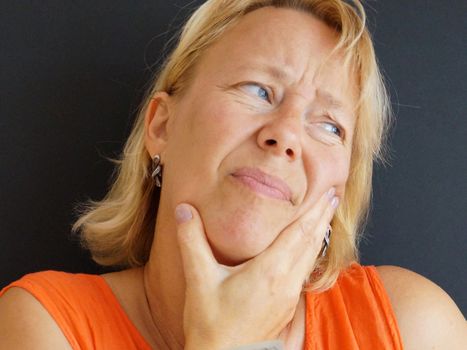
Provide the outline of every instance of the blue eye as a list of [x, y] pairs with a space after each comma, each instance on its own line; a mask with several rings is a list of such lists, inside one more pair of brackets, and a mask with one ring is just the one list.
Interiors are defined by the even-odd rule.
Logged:
[[248, 83], [244, 85], [244, 86], [247, 91], [253, 95], [254, 95], [268, 102], [270, 101], [269, 94], [267, 90], [258, 84], [256, 83]]
[[334, 124], [330, 123], [323, 123], [323, 124], [325, 127], [325, 129], [334, 134], [340, 137], [342, 136], [342, 133], [340, 128]]

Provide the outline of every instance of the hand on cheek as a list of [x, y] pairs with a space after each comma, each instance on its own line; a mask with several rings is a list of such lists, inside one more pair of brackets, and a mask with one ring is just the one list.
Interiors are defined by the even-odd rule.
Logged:
[[184, 314], [185, 349], [210, 349], [227, 348], [270, 339], [276, 339], [293, 317], [301, 293], [303, 282], [310, 274], [320, 251], [327, 226], [331, 220], [338, 203], [333, 190], [323, 194], [320, 199], [311, 209], [281, 232], [272, 245], [258, 256], [242, 264], [232, 267], [218, 264], [208, 243], [201, 218], [195, 208], [187, 204], [179, 204], [175, 212], [178, 228], [177, 236], [182, 259], [186, 283]]

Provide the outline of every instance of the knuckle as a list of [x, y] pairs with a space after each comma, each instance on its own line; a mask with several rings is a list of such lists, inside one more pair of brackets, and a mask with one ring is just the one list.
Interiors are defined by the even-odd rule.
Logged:
[[301, 237], [305, 244], [310, 245], [315, 245], [317, 241], [317, 235], [315, 234], [316, 228], [316, 224], [313, 222], [309, 221], [305, 221], [300, 223], [299, 228], [299, 232]]
[[282, 293], [282, 291], [287, 284], [289, 277], [291, 272], [287, 265], [283, 263], [279, 263], [274, 265], [264, 268], [261, 272], [260, 278], [266, 283], [266, 287], [270, 294], [274, 295]]
[[285, 269], [283, 264], [278, 264], [276, 265], [271, 267], [264, 270], [262, 279], [263, 277], [267, 282], [268, 286], [270, 286], [270, 288], [274, 288], [277, 284], [281, 284], [279, 282], [284, 280], [285, 273], [286, 275]]
[[186, 245], [193, 242], [195, 240], [195, 236], [190, 227], [184, 227], [179, 229], [177, 234], [179, 242]]

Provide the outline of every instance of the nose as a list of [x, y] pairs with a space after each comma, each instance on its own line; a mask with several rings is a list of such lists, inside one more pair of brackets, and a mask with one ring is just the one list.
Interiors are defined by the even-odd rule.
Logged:
[[277, 115], [265, 125], [261, 129], [258, 135], [257, 141], [259, 146], [265, 151], [273, 153], [274, 155], [286, 157], [288, 161], [292, 161], [301, 157], [301, 152], [302, 152], [300, 139], [301, 127], [301, 119], [298, 115], [292, 116]]

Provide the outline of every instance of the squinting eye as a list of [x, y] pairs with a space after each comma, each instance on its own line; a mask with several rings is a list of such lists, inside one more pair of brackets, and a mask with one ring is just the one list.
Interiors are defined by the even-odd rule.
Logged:
[[322, 123], [322, 124], [325, 128], [325, 129], [341, 138], [342, 134], [342, 133], [339, 127], [334, 124], [330, 123]]
[[268, 102], [270, 101], [269, 96], [269, 94], [267, 90], [261, 86], [255, 83], [248, 83], [244, 85], [244, 87], [247, 91], [253, 95], [257, 96], [262, 99]]

